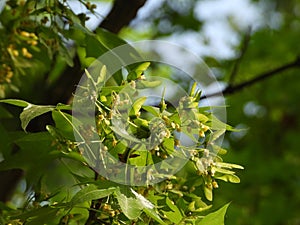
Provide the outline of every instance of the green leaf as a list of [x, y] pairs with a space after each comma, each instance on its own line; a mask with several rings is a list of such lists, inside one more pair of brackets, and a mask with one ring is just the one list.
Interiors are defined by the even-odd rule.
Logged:
[[[108, 49], [113, 49], [118, 46], [127, 44], [127, 42], [120, 38], [116, 35], [101, 28], [97, 28], [95, 32], [96, 32], [97, 36], [97, 38], [101, 44], [107, 48]], [[134, 48], [131, 49], [134, 50]]]
[[152, 106], [142, 106], [143, 109], [148, 112], [157, 117], [159, 117], [160, 113], [159, 108]]
[[53, 110], [52, 113], [52, 117], [55, 123], [56, 127], [60, 132], [61, 135], [65, 138], [72, 140], [74, 140], [74, 127], [73, 122], [76, 120], [72, 116], [66, 113], [62, 112], [58, 110]]
[[71, 67], [75, 66], [74, 65], [73, 58], [70, 53], [68, 49], [63, 45], [59, 45], [59, 52], [60, 56], [62, 56], [67, 64]]
[[225, 123], [220, 120], [215, 116], [211, 114], [211, 121], [208, 122], [208, 126], [209, 126], [214, 130], [222, 130], [235, 131], [235, 132], [240, 130], [236, 129], [229, 125]]
[[229, 203], [227, 204], [218, 210], [214, 212], [209, 214], [202, 219], [199, 224], [200, 225], [224, 225], [224, 219], [227, 209], [229, 205]]
[[204, 184], [203, 188], [204, 190], [205, 198], [206, 196], [207, 200], [212, 201], [213, 199], [213, 194], [212, 187], [208, 186]]
[[145, 208], [142, 210], [149, 216], [160, 224], [163, 225], [167, 225], [160, 217], [157, 212], [153, 209]]
[[216, 166], [224, 168], [233, 169], [244, 169], [244, 167], [240, 165], [230, 163], [220, 162], [216, 162]]
[[159, 87], [157, 86], [161, 85], [162, 82], [159, 80], [149, 81], [145, 80], [141, 80], [137, 82], [136, 83], [136, 88], [139, 89], [150, 88]]
[[139, 140], [133, 136], [128, 133], [124, 128], [121, 128], [117, 126], [112, 126], [110, 127], [112, 131], [113, 131], [117, 134], [121, 136], [123, 138], [129, 141], [136, 142], [134, 143], [139, 142]]
[[25, 223], [31, 225], [50, 224], [54, 224], [52, 223], [56, 220], [53, 218], [57, 218], [58, 221], [59, 217], [58, 216], [59, 208], [55, 208], [48, 206], [44, 206], [44, 207], [29, 211], [17, 216], [12, 216], [12, 219], [16, 218], [17, 219], [24, 220], [28, 221]]
[[4, 100], [0, 100], [0, 104], [1, 102], [5, 103], [21, 107], [26, 107], [31, 104], [23, 100], [15, 99], [2, 99]]
[[71, 105], [67, 105], [60, 103], [58, 103], [56, 107], [57, 110], [72, 110], [72, 106]]
[[103, 54], [108, 51], [108, 49], [100, 43], [96, 36], [94, 35], [87, 35], [86, 38], [86, 57], [90, 57], [97, 58]]
[[197, 120], [203, 123], [206, 123], [209, 119], [207, 116], [202, 113], [197, 113], [196, 116]]
[[126, 217], [130, 219], [131, 220], [137, 219], [140, 215], [142, 211], [143, 207], [140, 203], [139, 200], [133, 197], [129, 197], [121, 192], [119, 188], [116, 192], [116, 196], [122, 211]]
[[[212, 133], [210, 140], [210, 142], [214, 142], [215, 141], [223, 135], [226, 131], [226, 129], [219, 129], [221, 130], [217, 130]], [[218, 148], [218, 146], [215, 147]]]
[[105, 65], [103, 65], [100, 72], [98, 77], [97, 80], [96, 84], [98, 85], [103, 82], [104, 82], [106, 77], [107, 71], [107, 69]]
[[183, 217], [180, 211], [176, 205], [175, 205], [173, 201], [171, 201], [167, 196], [166, 201], [166, 205], [172, 210], [168, 211], [163, 211], [164, 213], [171, 222], [175, 224], [179, 224], [179, 223], [182, 219]]
[[127, 81], [135, 80], [141, 77], [141, 76], [146, 69], [150, 66], [150, 62], [145, 62], [138, 64], [138, 66], [137, 66], [131, 70], [127, 76]]
[[222, 176], [216, 175], [214, 178], [222, 180], [226, 182], [236, 183], [240, 183], [240, 181], [239, 177], [233, 174], [227, 174], [223, 175], [220, 175]]
[[116, 189], [115, 187], [111, 187], [106, 189], [100, 189], [96, 186], [94, 185], [90, 185], [88, 186], [87, 186], [75, 194], [70, 203], [73, 205], [89, 201], [96, 199], [100, 199], [108, 196], [112, 194]]
[[144, 103], [147, 99], [147, 97], [140, 97], [142, 98], [138, 98], [132, 105], [132, 112], [131, 110], [130, 115], [135, 115], [139, 112], [142, 107]]
[[131, 191], [135, 196], [140, 203], [140, 205], [144, 208], [153, 209], [154, 207], [154, 205], [148, 200], [143, 196], [135, 191], [131, 188], [130, 189]]
[[53, 106], [41, 106], [37, 105], [29, 104], [23, 111], [20, 115], [21, 122], [21, 126], [24, 131], [26, 131], [26, 128], [30, 121], [36, 117], [40, 116], [41, 115], [51, 111], [55, 109], [55, 107]]
[[213, 168], [215, 171], [216, 172], [224, 174], [233, 174], [236, 172], [225, 169], [217, 167], [213, 167]]

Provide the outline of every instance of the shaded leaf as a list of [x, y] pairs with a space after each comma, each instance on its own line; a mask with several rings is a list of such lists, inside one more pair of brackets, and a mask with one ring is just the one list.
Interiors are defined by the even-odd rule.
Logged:
[[165, 225], [167, 224], [162, 220], [158, 214], [154, 209], [144, 208], [143, 211], [149, 216], [160, 224]]
[[158, 86], [161, 85], [162, 82], [159, 80], [151, 81], [141, 80], [137, 82], [136, 83], [136, 88], [140, 89], [147, 88], [153, 88]]
[[88, 186], [87, 186], [75, 194], [70, 203], [73, 205], [89, 201], [96, 199], [100, 199], [108, 196], [112, 194], [116, 189], [115, 187], [111, 187], [106, 189], [100, 189], [96, 186], [94, 185], [90, 185]]
[[169, 220], [175, 224], [179, 224], [179, 223], [182, 219], [183, 217], [180, 211], [176, 205], [175, 205], [173, 201], [171, 201], [167, 196], [166, 201], [166, 205], [172, 210], [168, 211], [163, 211], [165, 215], [166, 215]]

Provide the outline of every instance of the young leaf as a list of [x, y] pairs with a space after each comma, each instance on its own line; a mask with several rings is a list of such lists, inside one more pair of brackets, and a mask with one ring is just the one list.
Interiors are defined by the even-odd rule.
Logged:
[[204, 187], [204, 191], [205, 197], [208, 199], [206, 200], [212, 201], [213, 200], [213, 196], [212, 187], [208, 186], [204, 184], [203, 189]]
[[244, 167], [240, 165], [229, 163], [220, 162], [216, 162], [216, 166], [224, 168], [233, 169], [244, 169]]
[[97, 84], [98, 85], [103, 82], [104, 82], [106, 77], [107, 71], [107, 69], [105, 65], [103, 66], [102, 66], [101, 70], [97, 79], [96, 85]]
[[15, 99], [2, 99], [4, 100], [0, 100], [0, 104], [1, 102], [5, 103], [21, 107], [26, 107], [31, 104], [23, 100]]
[[127, 81], [135, 80], [141, 77], [141, 76], [146, 69], [150, 66], [150, 62], [146, 62], [138, 64], [138, 66], [132, 69], [127, 76]]
[[135, 115], [139, 112], [142, 107], [144, 103], [147, 99], [147, 97], [143, 96], [145, 97], [138, 98], [132, 105], [132, 112], [131, 110], [130, 115]]
[[153, 88], [158, 86], [161, 85], [162, 82], [159, 80], [149, 81], [143, 80], [139, 80], [141, 81], [136, 82], [136, 88], [138, 89], [149, 88]]
[[225, 182], [229, 182], [228, 181], [232, 183], [240, 183], [240, 181], [239, 177], [233, 174], [224, 174], [226, 175], [216, 176], [214, 178], [225, 181]]

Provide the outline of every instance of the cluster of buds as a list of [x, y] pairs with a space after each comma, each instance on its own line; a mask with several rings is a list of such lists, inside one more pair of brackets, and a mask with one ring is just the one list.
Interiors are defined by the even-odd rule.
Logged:
[[[20, 56], [20, 54], [19, 50], [16, 49], [15, 46], [11, 45], [10, 44], [7, 48], [8, 53], [14, 58]], [[22, 56], [28, 59], [31, 59], [32, 58], [32, 54], [29, 52], [27, 48], [23, 47], [22, 49], [21, 47], [21, 52]]]
[[18, 57], [19, 56], [19, 52], [14, 45], [10, 44], [7, 48], [7, 52], [13, 57]]
[[12, 76], [13, 78], [13, 72], [11, 67], [5, 64], [2, 64], [0, 71], [0, 83], [10, 83], [11, 81]]
[[154, 141], [160, 143], [162, 143], [165, 137], [166, 138], [170, 138], [171, 134], [169, 130], [166, 126], [164, 121], [160, 119], [155, 119], [151, 121], [149, 126], [152, 136], [156, 139], [152, 141]]
[[19, 33], [21, 37], [25, 39], [27, 43], [28, 44], [32, 46], [36, 46], [38, 43], [38, 38], [35, 33], [30, 33], [26, 31], [20, 31]]
[[195, 157], [194, 159], [196, 162], [196, 166], [198, 170], [199, 175], [206, 175], [211, 174], [209, 175], [214, 176], [214, 171], [212, 169], [213, 166], [215, 166], [215, 163], [212, 156], [210, 154], [208, 149], [203, 149], [203, 156], [201, 158]]
[[56, 147], [56, 149], [64, 153], [68, 153], [76, 151], [79, 152], [79, 148], [78, 150], [77, 145], [76, 143], [66, 139], [54, 139], [54, 140], [51, 145]]
[[114, 94], [113, 97], [113, 107], [114, 111], [128, 111], [130, 108], [131, 101], [128, 99], [130, 99], [129, 96], [123, 95], [125, 96], [120, 96], [120, 94]]
[[29, 52], [27, 48], [24, 47], [20, 50], [22, 51], [22, 55], [26, 58], [31, 59], [32, 58], [32, 54]]
[[102, 132], [104, 128], [110, 125], [110, 122], [108, 118], [107, 120], [107, 116], [108, 116], [106, 112], [101, 113], [103, 114], [98, 114], [96, 117], [96, 127], [98, 135], [100, 136], [103, 132]]
[[120, 214], [121, 213], [119, 209], [113, 209], [115, 208], [114, 205], [112, 205], [108, 203], [104, 203], [101, 207], [102, 211], [106, 213], [111, 217], [114, 217]]

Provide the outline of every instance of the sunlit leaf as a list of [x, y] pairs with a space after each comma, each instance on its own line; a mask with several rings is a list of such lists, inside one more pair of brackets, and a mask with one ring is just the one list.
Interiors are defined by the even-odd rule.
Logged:
[[202, 219], [199, 223], [199, 225], [224, 225], [224, 217], [226, 213], [227, 209], [229, 205], [230, 204], [227, 204], [218, 210], [214, 212], [209, 214]]
[[143, 208], [144, 208], [140, 203], [138, 199], [133, 197], [129, 197], [124, 194], [118, 189], [116, 192], [116, 196], [118, 200], [118, 202], [122, 210], [122, 211], [125, 215], [127, 217], [132, 220], [133, 220], [139, 217], [141, 213]]
[[1, 102], [5, 103], [21, 107], [26, 107], [31, 104], [23, 100], [15, 99], [2, 99], [1, 101], [0, 99], [0, 104]]
[[144, 103], [147, 99], [147, 97], [142, 97], [140, 98], [139, 98], [136, 100], [135, 101], [132, 105], [132, 110], [130, 114], [134, 115], [138, 115], [137, 114], [140, 110], [142, 107]]
[[227, 182], [236, 183], [240, 183], [240, 178], [234, 174], [224, 174], [226, 175], [216, 176], [214, 177], [217, 179], [219, 179]]
[[211, 186], [204, 185], [203, 187], [205, 196], [207, 200], [212, 201], [213, 199], [213, 190]]
[[41, 115], [54, 110], [56, 108], [53, 106], [42, 106], [29, 104], [23, 111], [20, 115], [22, 129], [25, 130], [30, 121], [35, 118]]
[[220, 162], [216, 162], [216, 166], [224, 168], [233, 169], [233, 168], [236, 169], [244, 169], [244, 167], [240, 165], [230, 163]]

